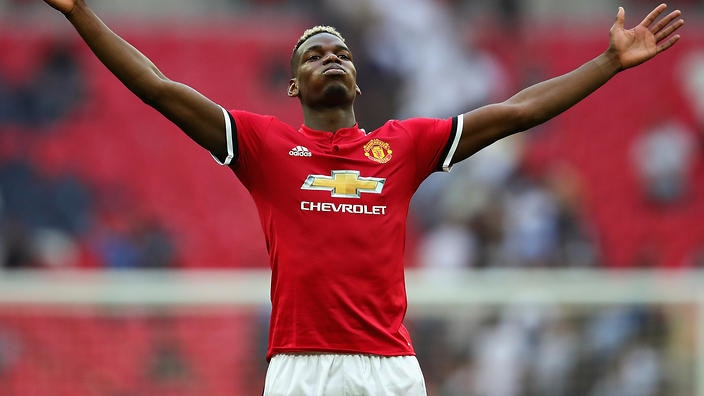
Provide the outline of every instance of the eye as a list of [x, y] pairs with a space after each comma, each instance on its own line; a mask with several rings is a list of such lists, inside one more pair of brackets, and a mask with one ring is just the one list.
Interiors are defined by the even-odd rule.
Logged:
[[337, 54], [338, 58], [346, 60], [351, 60], [351, 58], [348, 54], [344, 53]]
[[308, 57], [307, 56], [306, 61], [316, 61], [320, 59], [321, 57], [318, 55], [312, 55]]

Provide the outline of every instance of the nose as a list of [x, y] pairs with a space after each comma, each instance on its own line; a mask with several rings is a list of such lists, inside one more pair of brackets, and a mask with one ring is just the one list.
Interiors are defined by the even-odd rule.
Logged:
[[323, 59], [323, 64], [328, 64], [333, 62], [337, 63], [341, 63], [341, 61], [339, 57], [333, 52], [329, 52], [327, 53], [326, 53]]

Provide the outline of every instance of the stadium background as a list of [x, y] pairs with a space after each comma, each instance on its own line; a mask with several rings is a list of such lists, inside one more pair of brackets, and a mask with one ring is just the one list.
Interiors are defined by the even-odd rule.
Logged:
[[[704, 395], [704, 305], [700, 268], [704, 263], [704, 183], [702, 122], [704, 115], [704, 41], [699, 1], [672, 1], [669, 6], [686, 10], [685, 38], [668, 54], [619, 76], [589, 98], [549, 123], [490, 147], [446, 175], [433, 175], [414, 198], [408, 237], [409, 325], [432, 395], [590, 395], [677, 396]], [[63, 18], [38, 0], [0, 0], [0, 235], [0, 395], [247, 395], [260, 393], [265, 367], [267, 268], [263, 239], [254, 207], [240, 183], [154, 111], [137, 100], [94, 59]], [[110, 26], [148, 55], [169, 77], [189, 84], [226, 107], [278, 115], [294, 125], [301, 122], [298, 103], [285, 96], [290, 49], [303, 30], [314, 23], [338, 25], [355, 52], [362, 92], [356, 111], [361, 125], [369, 130], [389, 118], [448, 116], [508, 96], [527, 84], [570, 70], [604, 50], [618, 4], [611, 1], [506, 0], [494, 2], [410, 0], [347, 1], [319, 0], [97, 1], [89, 2]], [[626, 0], [627, 25], [632, 26], [657, 2]]]

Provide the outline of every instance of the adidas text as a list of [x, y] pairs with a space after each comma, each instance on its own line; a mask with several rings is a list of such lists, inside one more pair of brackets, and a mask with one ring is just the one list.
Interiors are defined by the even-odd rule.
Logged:
[[289, 155], [291, 156], [298, 157], [312, 157], [312, 153], [305, 147], [301, 146], [297, 146], [295, 147], [289, 151]]

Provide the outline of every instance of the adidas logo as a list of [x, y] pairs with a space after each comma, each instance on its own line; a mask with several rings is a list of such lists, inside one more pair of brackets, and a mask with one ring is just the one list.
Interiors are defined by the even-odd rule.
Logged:
[[298, 157], [312, 157], [312, 153], [309, 150], [309, 149], [303, 146], [297, 146], [295, 147], [289, 151], [289, 155], [291, 156]]

